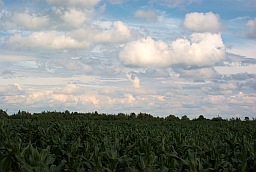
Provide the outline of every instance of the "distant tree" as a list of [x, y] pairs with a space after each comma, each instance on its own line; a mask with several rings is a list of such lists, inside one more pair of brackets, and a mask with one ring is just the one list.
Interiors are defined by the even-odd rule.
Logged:
[[65, 116], [69, 116], [70, 114], [70, 113], [67, 109], [64, 113]]
[[217, 117], [215, 117], [210, 120], [212, 121], [224, 121], [224, 119], [223, 119], [219, 116]]
[[127, 115], [123, 113], [118, 113], [117, 118], [120, 120], [126, 120], [127, 119]]
[[186, 116], [188, 115], [185, 115], [181, 117], [181, 120], [184, 121], [189, 121], [190, 119]]
[[154, 117], [150, 114], [140, 112], [137, 117], [137, 119], [144, 119], [142, 120], [146, 119], [144, 120], [154, 119]]
[[9, 117], [8, 116], [7, 112], [1, 109], [0, 110], [0, 119], [5, 118]]
[[245, 121], [249, 121], [249, 117], [245, 117], [244, 119]]
[[233, 117], [228, 120], [230, 121], [235, 121], [235, 118]]
[[202, 121], [207, 120], [203, 115], [199, 115], [199, 117], [195, 119], [192, 120], [196, 121]]
[[72, 112], [72, 115], [77, 116], [80, 114], [77, 112]]
[[130, 113], [131, 114], [127, 117], [130, 119], [136, 119], [136, 114], [134, 112]]
[[177, 117], [174, 115], [171, 114], [165, 118], [167, 121], [176, 121], [180, 120], [179, 117]]
[[236, 121], [241, 121], [241, 119], [237, 117], [236, 116]]
[[31, 119], [31, 115], [32, 116], [30, 112], [25, 111], [21, 111], [19, 110], [17, 114], [14, 114], [8, 118], [15, 119]]

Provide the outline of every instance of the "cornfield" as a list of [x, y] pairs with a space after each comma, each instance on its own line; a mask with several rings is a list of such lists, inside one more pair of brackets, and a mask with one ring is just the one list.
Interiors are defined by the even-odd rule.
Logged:
[[62, 120], [58, 121], [54, 120], [0, 120], [0, 171], [48, 172], [69, 171], [93, 171], [120, 172], [124, 171], [131, 172], [141, 171], [150, 172], [177, 172], [181, 171], [188, 172], [208, 172], [212, 171], [231, 172], [256, 172], [256, 125], [255, 121], [243, 121], [237, 122], [223, 121], [219, 122], [205, 121], [198, 122], [188, 121], [124, 121]]

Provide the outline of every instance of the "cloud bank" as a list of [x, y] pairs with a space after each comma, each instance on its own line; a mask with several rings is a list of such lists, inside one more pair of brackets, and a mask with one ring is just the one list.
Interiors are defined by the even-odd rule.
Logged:
[[34, 48], [41, 49], [39, 48], [46, 49], [71, 49], [84, 48], [88, 48], [89, 44], [86, 42], [79, 42], [63, 33], [58, 32], [54, 31], [48, 31], [44, 32], [34, 32], [30, 35], [26, 36], [20, 34], [16, 34], [10, 37], [6, 42], [7, 45], [12, 47], [19, 48]]
[[220, 34], [204, 33], [193, 33], [189, 39], [185, 38], [180, 38], [176, 40], [169, 44], [161, 40], [155, 40], [149, 37], [130, 42], [126, 44], [119, 54], [120, 60], [126, 65], [138, 66], [143, 67], [166, 67], [174, 65], [178, 65], [193, 66], [198, 67], [211, 66], [222, 60], [226, 57], [226, 53], [225, 46], [223, 42]]
[[51, 31], [32, 32], [32, 33], [27, 35], [23, 35], [19, 33], [13, 35], [5, 41], [5, 44], [10, 47], [20, 48], [27, 49], [31, 48], [55, 50], [62, 49], [86, 49], [90, 47], [94, 43], [111, 43], [120, 42], [128, 40], [131, 36], [131, 32], [127, 25], [121, 21], [117, 21], [112, 24], [110, 29], [106, 30], [94, 29], [88, 28], [90, 29], [81, 29], [73, 30], [69, 32]]

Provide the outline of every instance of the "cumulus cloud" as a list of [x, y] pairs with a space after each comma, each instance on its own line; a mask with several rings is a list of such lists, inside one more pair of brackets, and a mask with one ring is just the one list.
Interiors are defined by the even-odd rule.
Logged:
[[126, 94], [125, 97], [126, 95], [126, 99], [125, 99], [128, 104], [132, 104], [135, 100], [136, 102], [136, 98], [131, 94]]
[[137, 10], [134, 15], [136, 16], [134, 17], [145, 19], [148, 21], [157, 21], [157, 18], [158, 16], [156, 12], [152, 10], [146, 10], [140, 9], [142, 10]]
[[4, 98], [2, 100], [4, 104], [14, 105], [21, 104], [30, 106], [32, 108], [39, 108], [41, 107], [49, 109], [50, 108], [67, 109], [68, 107], [72, 107], [72, 109], [80, 109], [84, 110], [85, 106], [88, 109], [95, 109], [95, 107], [98, 109], [111, 106], [128, 105], [135, 104], [137, 99], [134, 95], [130, 93], [126, 93], [122, 94], [117, 97], [116, 95], [112, 95], [113, 93], [102, 94], [98, 94], [98, 91], [94, 91], [87, 88], [81, 87], [76, 84], [67, 84], [60, 87], [44, 89], [42, 90], [36, 90], [32, 88], [22, 90], [21, 87], [17, 84], [13, 85], [3, 86], [0, 85], [0, 92]]
[[80, 6], [84, 7], [93, 6], [97, 4], [98, 4], [99, 0], [46, 0], [47, 3], [52, 5], [59, 6], [73, 6], [80, 7]]
[[126, 76], [128, 79], [128, 80], [132, 82], [134, 88], [140, 88], [140, 80], [135, 74], [131, 73], [127, 73]]
[[31, 14], [24, 12], [26, 13], [16, 13], [12, 16], [12, 20], [17, 24], [27, 29], [33, 29], [31, 30], [38, 29], [39, 29], [48, 25], [49, 21], [49, 18], [46, 16], [38, 16], [35, 14]]
[[183, 24], [185, 28], [195, 32], [208, 32], [217, 33], [221, 31], [222, 27], [222, 25], [220, 21], [220, 17], [216, 14], [212, 13], [213, 12], [203, 13], [194, 12], [192, 13], [186, 14], [185, 19]]
[[[105, 30], [95, 29], [97, 28], [91, 29], [79, 29], [69, 32], [64, 33], [64, 32], [51, 31], [33, 32], [27, 35], [23, 35], [18, 33], [11, 36], [5, 40], [5, 44], [11, 47], [18, 48], [38, 48], [55, 50], [58, 49], [83, 49], [88, 48], [94, 43], [110, 43], [123, 42], [128, 40], [131, 36], [131, 31], [126, 24], [120, 21], [116, 21], [111, 25], [110, 29]], [[80, 22], [77, 23], [80, 24]]]
[[84, 42], [79, 42], [63, 33], [61, 33], [54, 31], [49, 31], [47, 32], [34, 32], [27, 36], [22, 35], [20, 34], [16, 34], [10, 37], [5, 43], [10, 46], [12, 47], [21, 48], [33, 48], [52, 49], [74, 49], [85, 48], [89, 47], [89, 43], [82, 41]]
[[175, 64], [184, 64], [188, 66], [196, 66], [200, 67], [207, 66], [211, 66], [218, 62], [223, 60], [226, 56], [226, 53], [225, 46], [223, 42], [220, 34], [202, 33], [195, 33], [191, 35], [190, 40], [185, 38], [179, 39], [173, 42], [171, 47], [172, 49], [172, 55], [174, 59], [173, 62]]
[[121, 42], [126, 40], [130, 38], [131, 36], [131, 32], [127, 25], [123, 22], [121, 21], [117, 21], [113, 23], [112, 28], [109, 28], [111, 29], [99, 33], [95, 35], [94, 40], [95, 38], [95, 42]]
[[84, 29], [78, 29], [69, 33], [70, 36], [76, 39], [81, 41], [83, 40], [87, 40], [87, 42], [105, 43], [122, 42], [128, 40], [131, 36], [131, 31], [126, 24], [120, 21], [118, 21], [111, 23], [108, 29], [102, 30], [94, 28], [95, 29], [88, 29], [82, 28]]
[[160, 40], [158, 41], [152, 39], [152, 38], [148, 37], [146, 38], [145, 38], [134, 41], [127, 43], [120, 53], [119, 54], [120, 59], [124, 64], [128, 65], [132, 65], [146, 67], [154, 67], [152, 66], [161, 67], [166, 67], [170, 65], [170, 56], [171, 56], [169, 48], [166, 42]]
[[204, 66], [211, 66], [220, 61], [224, 59], [226, 55], [225, 47], [220, 34], [204, 33], [195, 33], [191, 35], [190, 39], [185, 38], [181, 38], [176, 40], [169, 45], [165, 42], [160, 40], [154, 40], [149, 37], [130, 42], [126, 44], [119, 54], [119, 58], [125, 65], [129, 65], [145, 67], [167, 67], [173, 65], [179, 65], [203, 67]]
[[246, 23], [247, 29], [248, 27], [247, 36], [251, 38], [256, 38], [256, 18], [250, 20]]
[[66, 11], [62, 17], [63, 21], [67, 22], [65, 23], [68, 24], [70, 26], [76, 27], [80, 27], [86, 20], [86, 18], [85, 14], [81, 11], [73, 8], [74, 9], [68, 9], [70, 10]]

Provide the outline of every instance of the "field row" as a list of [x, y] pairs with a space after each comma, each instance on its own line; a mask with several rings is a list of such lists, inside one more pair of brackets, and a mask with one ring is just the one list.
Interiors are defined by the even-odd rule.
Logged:
[[256, 171], [256, 121], [238, 122], [232, 122], [224, 121], [220, 122], [206, 121], [195, 122], [189, 121], [182, 122], [154, 121], [73, 121], [70, 120], [64, 121], [23, 120], [1, 120], [0, 125], [0, 169], [7, 171], [148, 171], [189, 171], [193, 172], [200, 171], [231, 171], [252, 172]]

